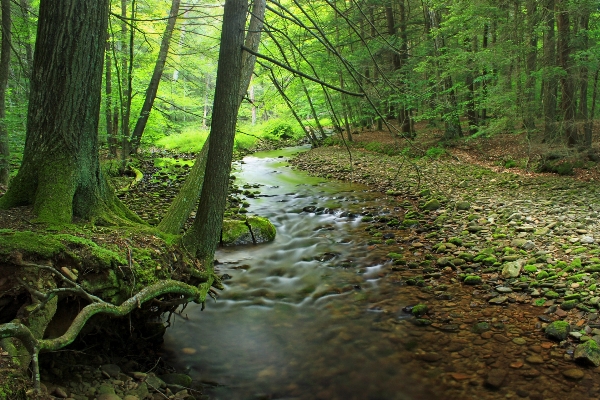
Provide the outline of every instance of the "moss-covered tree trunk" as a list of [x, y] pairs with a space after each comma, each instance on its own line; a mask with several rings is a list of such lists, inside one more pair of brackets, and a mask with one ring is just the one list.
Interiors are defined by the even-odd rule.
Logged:
[[98, 152], [98, 128], [103, 64], [108, 18], [108, 0], [90, 1], [66, 0], [44, 0], [40, 5], [27, 123], [26, 143], [21, 168], [6, 194], [0, 200], [0, 208], [31, 204], [41, 221], [58, 222], [71, 222], [74, 216], [88, 219], [107, 216], [110, 211], [113, 216], [133, 218], [133, 214], [117, 201], [101, 173]]
[[247, 0], [227, 0], [224, 7], [223, 26], [221, 40], [211, 131], [209, 137], [209, 147], [207, 159], [207, 167], [196, 218], [192, 227], [185, 237], [186, 246], [196, 250], [196, 254], [199, 259], [211, 264], [221, 232], [223, 216], [225, 208], [231, 165], [236, 124], [239, 105], [239, 92], [241, 84], [242, 52], [246, 15], [248, 8]]

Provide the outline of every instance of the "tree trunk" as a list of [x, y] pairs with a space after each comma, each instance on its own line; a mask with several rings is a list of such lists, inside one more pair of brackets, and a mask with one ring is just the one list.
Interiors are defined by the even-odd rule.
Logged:
[[109, 149], [109, 154], [113, 157], [117, 157], [117, 148], [118, 142], [114, 124], [112, 112], [113, 112], [112, 85], [112, 56], [111, 52], [112, 48], [111, 43], [111, 39], [109, 38], [106, 43], [105, 70], [105, 115], [106, 123], [107, 141]]
[[544, 49], [544, 77], [543, 94], [544, 124], [544, 139], [551, 142], [556, 136], [556, 107], [557, 101], [556, 97], [557, 87], [557, 77], [553, 70], [556, 64], [556, 60], [555, 21], [554, 16], [555, 0], [545, 0], [545, 7], [544, 14], [546, 25], [543, 47]]
[[577, 129], [575, 123], [575, 111], [574, 84], [572, 76], [570, 56], [571, 51], [570, 38], [570, 19], [567, 7], [567, 1], [563, 0], [559, 0], [557, 7], [557, 16], [558, 42], [557, 49], [559, 66], [564, 70], [560, 80], [561, 84], [561, 105], [563, 131], [565, 136], [566, 142], [569, 147], [575, 146], [577, 142]]
[[74, 0], [43, 0], [40, 5], [28, 114], [26, 141], [22, 165], [7, 193], [0, 199], [0, 208], [31, 204], [40, 221], [59, 223], [70, 223], [73, 217], [114, 221], [137, 218], [118, 201], [104, 179], [100, 169], [98, 151], [98, 128], [104, 55], [108, 17], [108, 0], [89, 2]]
[[172, 0], [168, 22], [163, 35], [158, 57], [154, 69], [153, 74], [146, 91], [146, 96], [136, 124], [131, 136], [131, 141], [130, 149], [134, 154], [138, 150], [144, 130], [146, 126], [154, 101], [156, 97], [160, 82], [164, 69], [169, 50], [170, 42], [179, 11], [180, 4], [180, 0]]
[[537, 35], [536, 31], [538, 22], [537, 6], [535, 0], [528, 0], [526, 5], [527, 9], [527, 38], [526, 65], [525, 100], [524, 108], [523, 125], [526, 130], [530, 131], [535, 129], [535, 116], [536, 112], [535, 93], [535, 86], [536, 82], [534, 74], [536, 72], [537, 50]]
[[244, 42], [244, 32], [248, 5], [247, 0], [226, 0], [224, 8], [223, 25], [219, 57], [211, 131], [208, 139], [209, 143], [206, 172], [199, 203], [197, 214], [191, 229], [184, 237], [186, 245], [189, 249], [193, 249], [199, 259], [208, 265], [212, 265], [215, 251], [221, 235], [223, 215], [225, 210], [232, 156], [237, 116], [239, 107], [242, 61], [242, 46]]
[[[163, 219], [158, 226], [158, 229], [164, 232], [172, 234], [179, 234], [194, 208], [202, 190], [206, 167], [209, 144], [209, 140], [207, 140], [201, 151], [196, 158], [195, 163], [181, 189], [167, 211]], [[266, 0], [255, 0], [252, 9], [249, 27], [245, 42], [245, 46], [257, 52], [259, 46], [266, 6]], [[250, 82], [254, 67], [256, 57], [249, 57], [250, 53], [244, 52], [241, 82], [238, 95], [238, 101], [237, 108], [239, 109], [245, 93]], [[203, 123], [206, 124], [208, 96], [209, 74], [206, 78], [205, 107], [205, 111]]]
[[584, 10], [579, 22], [580, 26], [580, 33], [582, 40], [580, 51], [584, 53], [582, 57], [583, 64], [580, 68], [580, 74], [579, 85], [580, 91], [578, 113], [577, 119], [582, 120], [584, 123], [583, 127], [584, 131], [583, 138], [584, 138], [583, 145], [588, 148], [591, 148], [592, 129], [593, 125], [592, 121], [589, 117], [588, 105], [589, 69], [587, 64], [588, 60], [588, 57], [586, 53], [589, 49], [589, 24], [590, 10]]
[[[130, 145], [129, 141], [130, 135], [130, 122], [132, 95], [132, 83], [133, 53], [134, 31], [133, 27], [128, 30], [127, 0], [121, 0], [121, 18], [122, 16], [120, 45], [121, 55], [121, 82], [120, 82], [121, 96], [121, 170], [124, 171], [130, 151]], [[130, 17], [132, 25], [134, 23], [135, 11], [135, 0], [131, 1], [131, 13]], [[130, 37], [126, 41], [128, 32]]]
[[1, 24], [2, 28], [2, 32], [0, 62], [0, 185], [7, 185], [9, 181], [10, 169], [10, 156], [8, 134], [8, 130], [6, 124], [6, 94], [9, 72], [11, 49], [11, 21], [10, 0], [1, 0], [0, 4], [2, 15]]

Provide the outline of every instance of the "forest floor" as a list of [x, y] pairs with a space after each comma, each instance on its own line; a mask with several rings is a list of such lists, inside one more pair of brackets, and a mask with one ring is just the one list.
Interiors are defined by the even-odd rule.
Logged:
[[[371, 246], [388, 248], [388, 268], [381, 276], [382, 295], [374, 306], [388, 315], [389, 330], [394, 333], [398, 305], [394, 300], [398, 282], [409, 285], [417, 301], [425, 304], [427, 312], [414, 312], [416, 323], [428, 326], [430, 331], [421, 335], [422, 341], [408, 358], [413, 363], [421, 362], [430, 366], [414, 365], [423, 374], [440, 370], [440, 379], [448, 387], [447, 398], [499, 398], [516, 396], [533, 399], [596, 398], [600, 393], [600, 322], [599, 318], [600, 294], [596, 284], [600, 278], [600, 195], [598, 166], [587, 160], [577, 163], [570, 175], [534, 172], [547, 153], [569, 153], [563, 160], [578, 161], [579, 153], [560, 147], [554, 147], [514, 134], [444, 143], [441, 151], [441, 132], [430, 131], [410, 144], [411, 152], [422, 157], [407, 157], [400, 151], [390, 151], [390, 145], [400, 150], [407, 147], [407, 141], [383, 132], [363, 132], [353, 135], [353, 144], [317, 148], [301, 155], [291, 163], [313, 175], [361, 183], [397, 200], [398, 207], [384, 215], [365, 215], [362, 220], [370, 221]], [[398, 229], [410, 232], [401, 242], [391, 238]], [[390, 334], [389, 340], [403, 341]], [[482, 386], [492, 390], [480, 391]]]

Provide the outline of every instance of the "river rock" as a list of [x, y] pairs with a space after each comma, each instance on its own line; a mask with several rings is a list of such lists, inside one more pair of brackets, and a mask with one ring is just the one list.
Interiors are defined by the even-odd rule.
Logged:
[[579, 380], [583, 378], [585, 374], [584, 373], [581, 369], [571, 368], [573, 369], [569, 369], [562, 371], [563, 376], [564, 376], [569, 379], [575, 380]]
[[485, 383], [490, 387], [496, 389], [500, 388], [504, 381], [508, 373], [506, 370], [502, 369], [492, 369], [488, 374], [487, 378]]
[[456, 210], [463, 211], [469, 210], [471, 206], [471, 204], [467, 201], [460, 201], [456, 203]]
[[189, 375], [174, 373], [170, 374], [162, 375], [161, 374], [160, 379], [168, 385], [176, 385], [184, 387], [188, 387], [192, 384], [192, 379]]
[[505, 263], [502, 269], [502, 276], [505, 278], [514, 278], [519, 276], [521, 272], [521, 269], [524, 263], [524, 260], [520, 259], [512, 262], [509, 262]]
[[227, 219], [223, 220], [222, 242], [224, 246], [232, 246], [263, 243], [273, 241], [276, 235], [276, 230], [272, 223], [266, 218], [254, 216], [249, 216], [245, 221], [239, 220], [233, 220]]
[[584, 244], [591, 244], [595, 242], [595, 239], [593, 237], [589, 236], [583, 236], [580, 238], [580, 242]]
[[570, 331], [570, 326], [567, 322], [563, 321], [555, 321], [546, 326], [545, 333], [548, 338], [559, 341], [565, 340], [567, 338]]
[[579, 362], [584, 364], [593, 365], [597, 367], [600, 366], [600, 346], [593, 340], [587, 340], [587, 341], [577, 346], [574, 353], [574, 357], [575, 361]]
[[121, 371], [121, 369], [118, 365], [114, 364], [105, 364], [100, 367], [100, 368], [103, 373], [109, 377], [115, 378], [119, 378], [119, 375]]
[[439, 209], [441, 206], [440, 202], [438, 200], [434, 199], [427, 201], [422, 207], [423, 210], [427, 210], [431, 211]]

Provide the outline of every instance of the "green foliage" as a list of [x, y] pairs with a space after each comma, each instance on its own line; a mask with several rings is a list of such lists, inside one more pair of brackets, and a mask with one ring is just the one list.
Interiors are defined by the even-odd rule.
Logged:
[[437, 147], [430, 147], [425, 153], [426, 156], [433, 159], [437, 159], [438, 158], [442, 155], [446, 153], [446, 152], [443, 148]]

